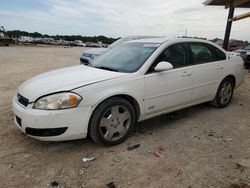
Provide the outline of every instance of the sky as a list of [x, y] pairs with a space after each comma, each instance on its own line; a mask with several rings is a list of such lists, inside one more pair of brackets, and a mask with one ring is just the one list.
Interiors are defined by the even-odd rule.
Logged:
[[[187, 30], [187, 35], [190, 36], [204, 37], [209, 39], [218, 38], [223, 38], [224, 36], [228, 10], [223, 7], [205, 6], [201, 3], [205, 0], [1, 0], [0, 5], [0, 26], [3, 25], [6, 30], [22, 30], [30, 32], [39, 32], [44, 34], [57, 35], [78, 35], [89, 36], [104, 35], [110, 37], [116, 37], [136, 35], [156, 35], [165, 36], [170, 38], [185, 35], [185, 30]], [[250, 18], [233, 23], [231, 38], [236, 39], [246, 40], [250, 41]], [[238, 15], [250, 10], [237, 8], [234, 15]]]

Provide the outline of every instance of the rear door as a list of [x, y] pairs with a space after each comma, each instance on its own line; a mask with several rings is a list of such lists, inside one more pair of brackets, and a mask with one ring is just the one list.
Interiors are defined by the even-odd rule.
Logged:
[[189, 48], [191, 56], [191, 61], [190, 61], [193, 66], [193, 87], [192, 102], [197, 102], [207, 100], [209, 100], [213, 98], [222, 79], [222, 73], [226, 59], [226, 55], [220, 50], [214, 46], [206, 43], [198, 42], [192, 42], [194, 43], [189, 43]]

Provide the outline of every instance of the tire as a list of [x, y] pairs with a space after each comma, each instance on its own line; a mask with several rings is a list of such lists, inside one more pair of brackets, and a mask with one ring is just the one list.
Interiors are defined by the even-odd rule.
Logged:
[[215, 98], [211, 101], [211, 105], [218, 108], [224, 108], [228, 106], [231, 101], [233, 95], [234, 89], [234, 84], [231, 78], [225, 78], [221, 83], [217, 91]]
[[100, 104], [94, 111], [91, 117], [89, 125], [89, 135], [96, 143], [101, 144], [108, 146], [116, 145], [121, 143], [126, 140], [128, 136], [134, 128], [136, 121], [136, 116], [135, 111], [132, 105], [126, 100], [122, 98], [118, 97], [115, 97], [108, 99]]

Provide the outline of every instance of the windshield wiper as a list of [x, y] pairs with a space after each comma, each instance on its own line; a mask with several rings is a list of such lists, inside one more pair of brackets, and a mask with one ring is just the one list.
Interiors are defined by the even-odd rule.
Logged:
[[100, 69], [112, 71], [117, 72], [119, 72], [119, 70], [109, 67], [101, 66], [93, 66], [93, 67]]

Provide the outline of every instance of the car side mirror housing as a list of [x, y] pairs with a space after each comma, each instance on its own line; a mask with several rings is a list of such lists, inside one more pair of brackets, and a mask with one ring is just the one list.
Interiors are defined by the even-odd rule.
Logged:
[[154, 69], [156, 72], [160, 72], [169, 70], [173, 69], [173, 65], [172, 64], [168, 62], [163, 61], [159, 63], [158, 63]]

